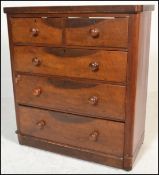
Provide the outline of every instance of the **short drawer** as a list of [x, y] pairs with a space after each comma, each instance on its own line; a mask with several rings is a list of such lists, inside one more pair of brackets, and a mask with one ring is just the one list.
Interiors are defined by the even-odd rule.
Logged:
[[124, 121], [125, 116], [125, 86], [121, 86], [113, 85], [88, 82], [80, 81], [76, 81], [68, 79], [61, 79], [50, 77], [40, 77], [36, 76], [20, 75], [17, 80], [16, 89], [16, 94], [17, 102], [21, 104], [26, 104], [45, 108], [58, 110], [68, 112], [91, 116], [106, 118], [111, 118]]
[[120, 18], [108, 17], [108, 19], [104, 19], [96, 18], [92, 19], [88, 18], [78, 18], [68, 19], [66, 25], [66, 44], [71, 45], [91, 46], [99, 46], [114, 47], [127, 48], [128, 46], [128, 19], [127, 17], [123, 18]]
[[126, 80], [127, 55], [127, 52], [113, 51], [100, 50], [76, 49], [44, 47], [20, 46], [16, 46], [18, 47], [14, 47], [14, 63], [16, 71], [25, 72], [45, 74], [52, 75], [82, 78], [87, 78], [91, 79], [111, 81], [118, 82], [125, 82]]
[[105, 120], [96, 119], [63, 113], [51, 111], [34, 108], [24, 107], [22, 106], [18, 108], [19, 114], [20, 127], [20, 131], [24, 134], [44, 139], [59, 143], [96, 151], [114, 155], [119, 156], [123, 155], [124, 131], [124, 124], [119, 122], [113, 122]]
[[11, 18], [11, 28], [13, 40], [13, 42], [18, 43], [42, 43], [53, 44], [57, 45], [61, 44], [62, 40], [62, 25], [63, 23], [61, 18]]

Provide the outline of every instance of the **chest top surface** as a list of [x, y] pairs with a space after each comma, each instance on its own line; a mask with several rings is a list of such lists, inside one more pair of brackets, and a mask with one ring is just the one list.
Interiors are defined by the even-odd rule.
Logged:
[[4, 12], [7, 13], [30, 13], [34, 14], [39, 13], [76, 13], [139, 13], [145, 11], [150, 11], [154, 10], [154, 5], [104, 5], [100, 6], [51, 6], [27, 7], [8, 7], [4, 8]]

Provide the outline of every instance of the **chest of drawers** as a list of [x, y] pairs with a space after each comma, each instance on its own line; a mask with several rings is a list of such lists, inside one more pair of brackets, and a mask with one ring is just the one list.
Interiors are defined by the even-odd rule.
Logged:
[[143, 141], [146, 109], [147, 82], [151, 13], [153, 6], [133, 5], [135, 6], [91, 6], [69, 7], [8, 7], [3, 10], [7, 14], [12, 70], [13, 84], [15, 100], [17, 127], [17, 132], [20, 144], [31, 146], [75, 157], [129, 170], [131, 169], [136, 156]]

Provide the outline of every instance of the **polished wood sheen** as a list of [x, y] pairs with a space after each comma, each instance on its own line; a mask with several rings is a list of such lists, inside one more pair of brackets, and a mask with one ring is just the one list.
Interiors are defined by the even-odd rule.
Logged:
[[42, 18], [25, 18], [25, 20], [22, 18], [12, 18], [11, 20], [12, 30], [13, 42], [18, 43], [46, 43], [57, 44], [57, 45], [62, 43], [62, 26], [63, 22], [62, 19], [56, 18], [44, 18], [40, 17]]
[[128, 42], [128, 19], [127, 17], [123, 18], [114, 18], [114, 17], [106, 19], [102, 19], [98, 18], [94, 18], [90, 19], [84, 18], [78, 18], [68, 19], [66, 23], [66, 44], [71, 45], [97, 46], [116, 47], [127, 48]]
[[152, 5], [132, 5], [118, 6], [74, 6], [52, 7], [5, 7], [3, 12], [7, 13], [8, 27], [14, 95], [18, 138], [20, 144], [51, 151], [62, 154], [127, 170], [131, 170], [137, 155], [144, 140], [146, 107], [148, 69], [151, 17], [151, 12], [155, 7]]
[[60, 110], [73, 113], [86, 115], [95, 117], [106, 118], [110, 118], [124, 121], [125, 115], [125, 87], [121, 86], [105, 84], [93, 83], [86, 83], [82, 81], [77, 82], [73, 80], [65, 79], [66, 80], [56, 78], [48, 77], [40, 77], [24, 75], [21, 75], [21, 80], [16, 84], [17, 100], [18, 104], [23, 104], [41, 107], [44, 108]]
[[101, 153], [105, 153], [115, 155], [122, 157], [123, 153], [124, 124], [122, 123], [108, 121], [78, 116], [62, 113], [44, 110], [33, 108], [23, 107], [19, 107], [19, 109], [21, 132], [25, 134], [40, 138], [45, 139], [59, 143], [64, 143], [67, 145], [72, 145], [83, 148], [101, 152]]
[[[140, 147], [143, 142], [144, 138], [145, 130], [146, 105], [147, 92], [148, 70], [149, 47], [150, 41], [150, 36], [151, 16], [151, 12], [145, 12], [144, 14], [132, 15], [130, 17], [130, 33], [133, 35], [130, 35], [130, 42], [128, 55], [129, 59], [128, 76], [127, 96], [126, 103], [126, 118], [125, 129], [130, 131], [124, 134], [126, 139], [125, 144], [125, 150], [124, 155], [125, 159], [124, 164], [124, 168], [129, 170], [132, 167]], [[135, 30], [131, 28], [134, 26]]]
[[[127, 57], [127, 52], [98, 50], [90, 49], [92, 50], [84, 49], [72, 49], [45, 47], [18, 46], [14, 47], [14, 60], [15, 70], [19, 72], [41, 73], [48, 75], [58, 75], [70, 77], [85, 78], [101, 80], [116, 82], [126, 82]], [[94, 63], [97, 66], [93, 66]]]
[[50, 13], [60, 14], [61, 13], [71, 13], [75, 14], [80, 13], [90, 13], [88, 14], [95, 13], [109, 13], [127, 13], [125, 14], [133, 13], [137, 13], [141, 12], [154, 10], [154, 5], [111, 5], [103, 6], [105, 5], [100, 6], [101, 5], [97, 6], [59, 6], [38, 7], [6, 7], [4, 8], [4, 12], [9, 14], [10, 13], [16, 13], [14, 14], [21, 13], [19, 14], [27, 13], [32, 14], [45, 13], [49, 14]]

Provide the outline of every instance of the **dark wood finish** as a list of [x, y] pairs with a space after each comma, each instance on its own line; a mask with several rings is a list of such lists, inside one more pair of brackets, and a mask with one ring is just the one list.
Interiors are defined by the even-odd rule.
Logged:
[[58, 13], [56, 14], [65, 13], [102, 13], [137, 13], [145, 11], [151, 11], [154, 9], [154, 5], [112, 5], [105, 5], [107, 6], [101, 5], [103, 6], [62, 6], [64, 7], [58, 6], [38, 7], [5, 7], [4, 10], [5, 13], [26, 13], [30, 13], [32, 14], [37, 13], [35, 14], [42, 13]]
[[128, 42], [128, 19], [127, 17], [123, 18], [117, 18], [111, 17], [108, 19], [100, 19], [96, 18], [92, 19], [82, 18], [78, 18], [68, 19], [66, 23], [66, 44], [71, 45], [76, 45], [93, 46], [97, 46], [116, 47], [127, 48]]
[[124, 158], [111, 155], [101, 153], [94, 151], [76, 147], [74, 146], [66, 145], [62, 143], [59, 143], [61, 144], [51, 141], [49, 141], [45, 139], [40, 139], [36, 137], [25, 135], [18, 132], [18, 136], [19, 142], [20, 144], [25, 145], [31, 146], [42, 149], [55, 152], [66, 155], [82, 159], [99, 163], [110, 166], [113, 166], [119, 168], [123, 168], [123, 159]]
[[[39, 77], [35, 76], [21, 75], [21, 80], [16, 84], [17, 100], [19, 104], [23, 104], [42, 107], [42, 108], [55, 109], [73, 113], [97, 117], [117, 119], [118, 120], [124, 121], [125, 115], [125, 86], [119, 86], [106, 84], [90, 83], [86, 83], [82, 81], [75, 81], [68, 79], [63, 79], [48, 77]], [[99, 100], [94, 101], [90, 99], [95, 97]]]
[[[19, 72], [41, 73], [48, 75], [57, 75], [70, 77], [85, 78], [101, 80], [110, 81], [121, 82], [125, 82], [126, 80], [127, 56], [127, 52], [117, 52], [101, 50], [74, 49], [62, 48], [43, 47], [19, 46], [15, 46], [14, 49], [14, 60], [15, 70]], [[95, 68], [95, 64], [93, 68], [93, 65], [95, 63], [99, 65]]]
[[11, 26], [13, 38], [13, 42], [18, 43], [40, 43], [57, 44], [61, 44], [62, 42], [62, 23], [63, 25], [62, 19], [58, 18], [25, 18], [25, 20], [22, 18], [12, 18], [11, 21], [12, 28]]
[[[130, 37], [128, 57], [129, 62], [128, 75], [127, 97], [126, 102], [127, 102], [126, 109], [126, 119], [125, 130], [129, 130], [130, 131], [125, 133], [125, 142], [124, 165], [125, 169], [131, 169], [139, 148], [143, 142], [143, 137], [145, 128], [146, 106], [147, 89], [148, 71], [149, 48], [150, 33], [151, 19], [151, 14], [152, 13], [148, 12], [143, 13], [145, 14], [131, 15], [130, 20]], [[134, 26], [135, 30], [131, 28]]]
[[[59, 143], [64, 143], [67, 145], [71, 145], [82, 148], [87, 149], [93, 150], [121, 157], [123, 153], [124, 124], [122, 123], [114, 122], [103, 120], [89, 118], [68, 114], [50, 111], [33, 108], [23, 107], [19, 107], [20, 119], [21, 132], [25, 134]], [[93, 136], [94, 131], [99, 133], [98, 138], [93, 139], [89, 137], [96, 137], [98, 136]]]
[[74, 45], [69, 46], [64, 44], [58, 45], [49, 44], [43, 43], [14, 43], [14, 46], [27, 46], [42, 47], [47, 47], [58, 48], [73, 49], [89, 49], [94, 50], [92, 49], [99, 50], [114, 51], [121, 51], [126, 52], [129, 50], [126, 48], [121, 48], [111, 47], [97, 46], [99, 47], [95, 46], [72, 46]]
[[147, 94], [147, 90], [148, 72], [149, 54], [150, 38], [150, 34], [149, 36], [151, 24], [151, 13], [147, 12], [145, 13], [140, 15], [140, 21], [139, 40], [139, 45], [138, 50], [139, 48], [138, 55], [138, 66], [137, 73], [138, 73], [136, 85], [137, 85], [136, 92], [135, 107], [134, 126], [134, 132], [133, 149], [133, 153], [135, 152], [137, 145], [144, 134], [145, 128], [146, 107]]
[[[11, 25], [11, 17], [8, 13], [7, 15], [7, 19], [8, 29], [9, 43], [10, 55], [11, 69], [13, 89], [13, 93], [14, 91], [15, 92], [15, 88], [16, 82], [17, 84], [20, 79], [20, 75], [17, 76], [15, 71], [14, 68], [13, 59], [14, 57], [13, 44], [14, 46], [12, 38]], [[14, 94], [14, 103], [16, 118], [17, 129], [20, 131], [19, 117], [18, 112], [18, 104], [16, 100], [16, 94], [14, 93], [13, 96]]]
[[59, 14], [53, 13], [37, 13], [39, 14], [34, 13], [36, 14], [26, 13], [21, 14], [17, 13], [13, 13], [11, 14], [10, 14], [12, 18], [36, 18], [41, 17], [39, 18], [43, 17], [42, 18], [48, 17], [61, 18], [59, 17], [67, 19], [73, 18], [77, 17], [75, 18], [83, 17], [92, 18], [97, 17], [101, 19], [104, 17], [106, 19], [114, 17], [119, 18], [119, 17], [124, 18], [130, 15], [126, 14], [112, 13], [78, 13], [76, 14], [72, 13], [66, 14], [68, 13], [57, 13]]
[[19, 143], [22, 144], [60, 153], [128, 170], [132, 168], [133, 164], [144, 139], [144, 133], [146, 109], [147, 81], [151, 12], [155, 6], [132, 5], [128, 6], [111, 6], [41, 7], [18, 7], [4, 8], [4, 12], [7, 13], [12, 73], [18, 135]]

